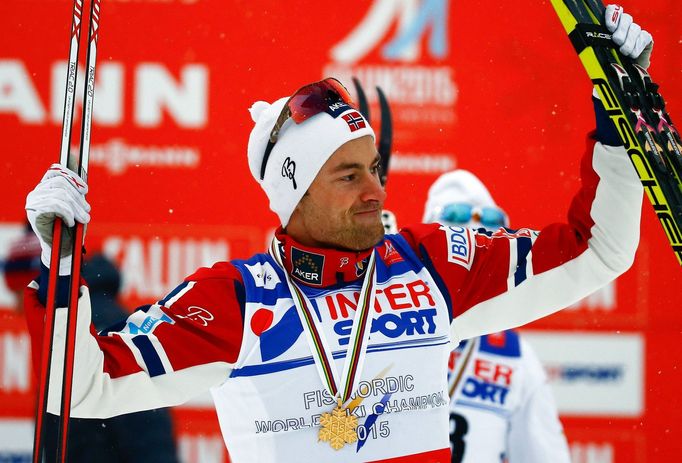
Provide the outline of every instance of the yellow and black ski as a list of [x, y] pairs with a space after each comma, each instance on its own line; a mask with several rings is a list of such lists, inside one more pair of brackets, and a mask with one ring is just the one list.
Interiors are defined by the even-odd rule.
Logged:
[[646, 70], [620, 54], [603, 22], [605, 9], [600, 0], [550, 0], [557, 13], [611, 120], [614, 124], [677, 258], [682, 266], [682, 144], [679, 133], [672, 123], [656, 84]]

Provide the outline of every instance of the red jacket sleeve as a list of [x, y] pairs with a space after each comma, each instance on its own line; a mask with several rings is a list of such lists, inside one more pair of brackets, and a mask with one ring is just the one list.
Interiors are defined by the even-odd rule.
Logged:
[[[234, 266], [228, 263], [219, 263], [210, 268], [200, 269], [157, 303], [139, 308], [124, 320], [97, 335], [90, 323], [89, 295], [84, 286], [79, 308], [74, 385], [74, 416], [109, 416], [139, 410], [179, 404], [227, 378], [231, 365], [238, 359], [243, 329], [244, 292], [241, 276]], [[37, 284], [33, 283], [26, 293], [25, 306], [34, 355], [34, 364], [39, 366], [44, 315], [44, 309], [37, 296]], [[63, 343], [63, 328], [66, 309], [59, 308], [56, 319], [56, 345]], [[51, 375], [51, 387], [62, 380]], [[124, 395], [135, 389], [135, 401]], [[59, 366], [63, 359], [53, 357], [53, 373], [55, 362]]]
[[463, 338], [500, 331], [518, 326], [567, 306], [603, 286], [631, 266], [638, 240], [642, 190], [624, 148], [604, 146], [590, 136], [581, 165], [581, 187], [571, 202], [566, 223], [553, 223], [537, 231], [525, 228], [514, 230], [502, 228], [493, 233], [435, 224], [422, 224], [403, 229], [401, 233], [435, 278], [449, 306], [453, 320], [453, 331]]

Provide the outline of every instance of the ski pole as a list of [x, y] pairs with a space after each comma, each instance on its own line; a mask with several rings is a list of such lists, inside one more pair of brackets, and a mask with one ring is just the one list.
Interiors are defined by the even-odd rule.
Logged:
[[[61, 249], [63, 222], [59, 219], [54, 222], [46, 305], [46, 314], [44, 326], [35, 423], [33, 457], [33, 463], [40, 463], [43, 457], [45, 416], [47, 411], [47, 399], [49, 392], [49, 382], [54, 332], [57, 286]], [[61, 142], [59, 163], [66, 168], [68, 164], [76, 87], [82, 14], [82, 0], [73, 0], [72, 25], [70, 32], [70, 46], [66, 80]]]
[[[58, 462], [66, 462], [69, 424], [71, 407], [78, 305], [80, 282], [80, 278], [84, 239], [84, 227], [82, 223], [76, 222], [73, 237], [72, 262], [69, 293], [69, 299], [67, 319], [67, 328], [65, 340], [65, 354], [62, 386], [61, 417], [58, 435], [59, 439], [57, 456]], [[90, 149], [92, 115], [93, 111], [96, 56], [100, 15], [100, 0], [91, 0], [89, 17], [88, 38], [81, 132], [81, 137], [78, 164], [78, 172], [81, 178], [87, 183], [87, 173]]]

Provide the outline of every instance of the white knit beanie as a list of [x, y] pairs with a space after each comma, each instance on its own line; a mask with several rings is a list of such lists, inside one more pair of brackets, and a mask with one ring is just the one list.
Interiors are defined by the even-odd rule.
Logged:
[[247, 151], [249, 167], [252, 175], [261, 186], [269, 199], [270, 209], [277, 214], [283, 227], [286, 227], [295, 208], [314, 180], [318, 172], [333, 153], [346, 142], [368, 135], [375, 136], [372, 128], [356, 109], [350, 108], [335, 112], [335, 117], [325, 112], [315, 115], [297, 125], [290, 117], [283, 125], [267, 162], [264, 179], [260, 179], [261, 165], [272, 128], [289, 97], [284, 97], [271, 104], [263, 101], [256, 101], [249, 110], [255, 125], [250, 134]]
[[486, 187], [475, 175], [468, 171], [462, 169], [458, 169], [441, 175], [432, 185], [429, 190], [422, 220], [425, 223], [437, 222], [439, 212], [445, 206], [452, 203], [468, 203], [475, 207], [496, 207], [494, 200]]

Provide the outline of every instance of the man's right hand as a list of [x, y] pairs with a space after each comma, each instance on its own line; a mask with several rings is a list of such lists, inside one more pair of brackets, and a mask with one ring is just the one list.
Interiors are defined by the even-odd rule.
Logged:
[[[90, 206], [84, 197], [88, 190], [87, 185], [78, 175], [58, 164], [53, 164], [47, 171], [35, 189], [28, 194], [25, 207], [28, 219], [33, 230], [40, 240], [42, 251], [41, 261], [49, 268], [54, 221], [56, 217], [60, 217], [68, 227], [73, 227], [76, 221], [86, 225], [90, 220]], [[70, 229], [66, 228], [63, 232], [61, 250], [63, 256], [70, 256], [73, 245]], [[61, 267], [66, 262], [62, 262]]]

